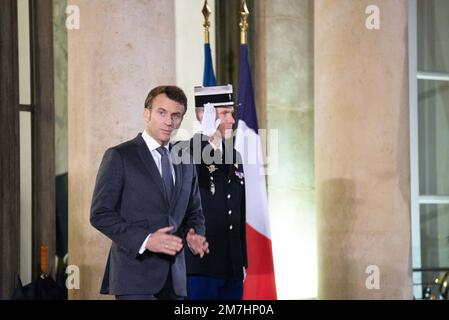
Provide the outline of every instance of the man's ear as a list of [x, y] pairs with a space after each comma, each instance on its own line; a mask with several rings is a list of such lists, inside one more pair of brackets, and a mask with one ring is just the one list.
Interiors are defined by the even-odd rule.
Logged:
[[144, 108], [144, 110], [143, 117], [145, 122], [149, 122], [151, 118], [151, 110], [147, 108]]
[[199, 122], [201, 123], [203, 119], [204, 114], [204, 110], [200, 110], [202, 111], [198, 111], [197, 114]]

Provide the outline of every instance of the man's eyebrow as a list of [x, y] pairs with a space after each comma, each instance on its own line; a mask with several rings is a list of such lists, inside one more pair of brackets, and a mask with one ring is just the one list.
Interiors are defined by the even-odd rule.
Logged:
[[[162, 106], [156, 106], [155, 109], [157, 111], [161, 111], [168, 112], [168, 110], [167, 110]], [[169, 113], [173, 115], [178, 114], [182, 114], [182, 112], [176, 111], [178, 112]]]
[[157, 106], [155, 110], [157, 111], [161, 111], [166, 112], [168, 111], [164, 108], [166, 107], [161, 106]]

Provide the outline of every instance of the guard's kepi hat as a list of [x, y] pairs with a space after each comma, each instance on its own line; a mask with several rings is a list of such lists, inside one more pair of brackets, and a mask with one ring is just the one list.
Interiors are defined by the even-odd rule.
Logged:
[[231, 107], [234, 105], [233, 96], [233, 88], [231, 84], [221, 86], [214, 86], [206, 87], [198, 86], [194, 88], [195, 102], [195, 107], [204, 107], [205, 104], [209, 103], [216, 107]]

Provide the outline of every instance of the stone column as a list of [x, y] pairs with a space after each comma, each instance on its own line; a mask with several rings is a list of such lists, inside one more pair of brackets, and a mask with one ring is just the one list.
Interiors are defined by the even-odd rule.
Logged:
[[[315, 5], [315, 135], [316, 194], [318, 221], [318, 299], [412, 299], [411, 259], [410, 180], [408, 78], [407, 1], [397, 0], [358, 1], [344, 0], [316, 0]], [[369, 15], [364, 12], [370, 4], [375, 4], [380, 10], [380, 30], [366, 29], [365, 22]], [[375, 279], [378, 274], [379, 282]]]
[[[259, 125], [260, 129], [277, 130], [278, 142], [275, 146], [268, 141], [269, 173], [267, 177], [269, 209], [271, 224], [273, 252], [278, 299], [303, 299], [316, 297], [316, 223], [314, 201], [315, 194], [314, 183], [314, 124], [313, 91], [313, 0], [256, 0], [254, 4], [254, 10], [248, 8], [254, 16], [254, 28], [250, 29], [249, 42], [255, 58], [252, 65]], [[273, 162], [276, 155], [278, 160]]]
[[99, 291], [110, 243], [108, 239], [90, 226], [89, 220], [90, 208], [95, 179], [102, 155], [107, 148], [134, 137], [145, 127], [142, 117], [145, 98], [152, 87], [161, 84], [176, 83], [176, 70], [174, 1], [104, 0], [70, 0], [68, 4], [78, 6], [80, 14], [80, 29], [69, 30], [68, 37], [69, 145], [69, 264], [78, 266], [80, 271], [80, 290], [70, 290], [70, 299], [100, 299]]

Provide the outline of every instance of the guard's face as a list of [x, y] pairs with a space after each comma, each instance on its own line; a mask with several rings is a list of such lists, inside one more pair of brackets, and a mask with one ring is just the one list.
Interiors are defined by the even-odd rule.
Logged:
[[223, 137], [228, 140], [232, 135], [232, 129], [235, 122], [233, 115], [234, 111], [234, 107], [217, 107], [216, 110], [217, 115], [217, 119], [221, 119], [221, 123], [218, 129]]
[[160, 94], [154, 98], [151, 109], [144, 109], [144, 119], [146, 123], [146, 127], [147, 133], [162, 145], [167, 144], [170, 140], [172, 133], [180, 127], [185, 111], [185, 107], [176, 101], [170, 99], [164, 94]]

